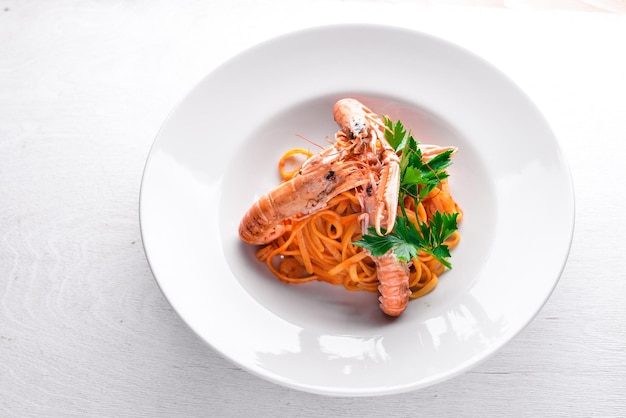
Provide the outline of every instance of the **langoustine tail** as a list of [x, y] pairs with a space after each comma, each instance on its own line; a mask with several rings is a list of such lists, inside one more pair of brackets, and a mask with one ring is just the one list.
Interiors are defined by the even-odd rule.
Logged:
[[390, 316], [399, 316], [407, 307], [411, 293], [408, 280], [409, 270], [407, 262], [399, 260], [391, 251], [382, 256], [374, 258], [377, 268], [378, 279], [380, 283], [379, 288], [380, 295], [379, 300], [381, 310], [386, 314]]

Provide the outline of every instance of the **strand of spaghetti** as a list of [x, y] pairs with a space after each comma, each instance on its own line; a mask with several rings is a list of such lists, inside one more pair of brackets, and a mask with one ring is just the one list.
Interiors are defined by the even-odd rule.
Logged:
[[328, 270], [323, 268], [321, 268], [316, 266], [315, 270], [315, 274], [323, 281], [334, 284], [342, 284], [342, 281], [343, 277], [339, 276], [333, 276], [328, 274]]
[[[331, 224], [341, 232], [343, 228], [340, 223], [341, 222], [334, 218], [339, 216], [329, 211], [328, 212], [333, 215], [329, 217], [322, 215], [311, 221], [311, 231], [317, 241], [319, 241], [322, 247], [322, 250], [320, 254], [320, 258], [328, 257], [332, 259], [338, 263], [341, 259], [339, 252], [339, 248], [340, 244], [337, 239], [330, 236], [326, 233], [329, 227], [328, 225]], [[332, 223], [332, 221], [337, 221], [337, 223]]]
[[289, 233], [282, 236], [277, 239], [281, 242], [284, 240], [284, 245], [288, 246], [294, 244], [297, 233], [306, 226], [306, 223], [304, 222], [291, 221], [289, 229], [290, 229]]
[[319, 281], [320, 277], [314, 274], [309, 276], [299, 277], [295, 278], [284, 275], [273, 267], [270, 267], [270, 269], [274, 275], [282, 281], [287, 283], [296, 284], [309, 282], [314, 281]]
[[[363, 270], [359, 276], [359, 287], [364, 290], [376, 293], [378, 291], [378, 287], [380, 283], [378, 280], [377, 275], [375, 270], [367, 275], [367, 270]], [[360, 262], [358, 267], [363, 267]], [[372, 270], [369, 267], [368, 270]]]
[[360, 204], [359, 199], [356, 193], [355, 194], [353, 190], [350, 190], [343, 192], [337, 197], [340, 197], [347, 200], [351, 203], [356, 204], [360, 209]]
[[288, 161], [292, 156], [300, 154], [305, 156], [308, 158], [314, 154], [308, 150], [300, 148], [295, 148], [289, 150], [283, 154], [279, 161], [278, 168], [282, 179], [286, 181], [290, 179], [299, 171], [300, 165], [296, 164], [296, 168], [290, 171], [286, 171], [285, 167]]
[[[433, 286], [436, 282], [437, 276], [423, 263], [417, 259], [413, 259], [413, 265], [414, 271], [411, 277], [410, 288], [412, 292], [411, 299], [415, 299], [416, 298], [425, 295], [429, 290], [421, 290], [425, 288], [432, 290]], [[435, 283], [431, 283], [434, 279]]]
[[445, 270], [445, 266], [444, 266], [438, 261], [431, 256], [426, 256], [424, 257], [423, 258], [422, 255], [418, 256], [419, 260], [426, 265], [429, 270], [434, 274], [438, 275], [442, 274]]
[[457, 230], [452, 233], [445, 242], [445, 243], [449, 248], [450, 249], [454, 248], [460, 241], [460, 234]]
[[356, 264], [351, 264], [348, 270], [349, 275], [344, 282], [344, 286], [352, 290], [360, 290], [372, 292], [377, 292], [379, 283], [375, 276], [373, 282], [369, 277], [358, 271], [360, 265]]
[[[298, 231], [307, 225], [304, 223], [292, 223], [290, 233], [285, 234], [273, 242], [280, 243], [279, 249], [280, 248], [286, 251], [295, 239]], [[285, 235], [287, 235], [287, 239], [285, 239]]]
[[433, 273], [426, 264], [418, 260], [415, 260], [415, 265], [419, 267], [419, 276], [415, 277], [418, 279], [415, 288], [418, 289], [423, 287], [427, 282], [431, 280]]
[[361, 279], [358, 274], [357, 270], [358, 264], [351, 264], [348, 269], [348, 276], [350, 280], [351, 286], [356, 290], [360, 288], [361, 288]]
[[349, 276], [352, 282], [356, 284], [358, 286], [360, 286], [363, 278], [358, 274], [358, 270], [359, 264], [355, 263], [350, 265], [348, 270]]
[[445, 213], [458, 213], [457, 222], [461, 220], [462, 216], [462, 211], [456, 202], [452, 197], [449, 190], [449, 184], [446, 178], [430, 193], [424, 198], [423, 202], [428, 214], [429, 218], [437, 211]]
[[435, 288], [438, 282], [438, 276], [434, 274], [432, 274], [431, 279], [421, 288], [419, 290], [413, 291], [410, 297], [412, 299], [416, 299], [425, 295], [431, 291]]
[[431, 211], [430, 215], [432, 216], [435, 212], [440, 212], [445, 213], [446, 211], [443, 204], [442, 200], [440, 199], [432, 198], [434, 199], [430, 199], [430, 201], [435, 209]]
[[[342, 235], [343, 229], [342, 216], [331, 210], [324, 210], [315, 216], [312, 226], [323, 241], [335, 241]], [[323, 229], [319, 227], [323, 225]]]
[[325, 257], [323, 254], [325, 246], [319, 238], [319, 234], [316, 233], [315, 226], [315, 222], [313, 219], [308, 222], [306, 227], [302, 229], [302, 242], [298, 242], [299, 246], [306, 246], [306, 249], [309, 253], [309, 258], [313, 260]]
[[409, 286], [411, 289], [415, 288], [419, 288], [423, 287], [422, 279], [423, 271], [423, 264], [416, 259], [413, 259], [412, 271], [410, 273], [410, 279]]
[[325, 232], [327, 237], [332, 240], [336, 240], [343, 235], [343, 225], [341, 221], [341, 216], [336, 214], [330, 219], [324, 216], [325, 226]]
[[343, 215], [347, 213], [351, 208], [351, 202], [348, 197], [350, 195], [348, 195], [344, 192], [336, 197], [337, 199], [337, 203], [335, 207], [335, 210], [338, 214]]
[[442, 182], [441, 182], [429, 192], [428, 195], [425, 196], [423, 200], [431, 200], [433, 199], [441, 193], [441, 186]]
[[[296, 252], [292, 251], [286, 251], [282, 252], [275, 251], [271, 255], [266, 261], [267, 266], [273, 274], [281, 280], [290, 283], [301, 283], [307, 281], [318, 280], [314, 275], [308, 276], [303, 276], [300, 274], [295, 278], [288, 276], [279, 270], [283, 267], [283, 263], [280, 264], [280, 268], [278, 270], [274, 265], [274, 257], [278, 255], [288, 255]], [[296, 260], [296, 258], [287, 258], [284, 260]], [[299, 254], [299, 252], [296, 253]]]
[[352, 194], [351, 191], [346, 191], [348, 192], [343, 192], [338, 195], [331, 198], [329, 202], [327, 203], [327, 207], [336, 207], [340, 208], [341, 206], [341, 202], [347, 200], [345, 199], [350, 199], [350, 194]]
[[362, 259], [369, 256], [366, 252], [362, 251], [343, 261], [331, 269], [327, 272], [331, 275], [337, 274], [340, 270], [345, 270], [349, 265]]
[[357, 230], [358, 226], [355, 222], [351, 224], [349, 224], [347, 228], [345, 228], [344, 234], [341, 241], [341, 259], [346, 260], [350, 256], [348, 252], [350, 248], [354, 249], [354, 246], [350, 244], [353, 240], [352, 238], [355, 234]]
[[347, 225], [356, 225], [358, 226], [359, 221], [358, 223], [359, 218], [361, 215], [361, 213], [352, 213], [348, 214], [342, 215], [341, 222], [344, 226]]
[[418, 205], [418, 218], [421, 222], [425, 222], [427, 219], [427, 214], [425, 209], [423, 203], [420, 202]]
[[308, 249], [304, 239], [304, 235], [301, 230], [296, 233], [296, 241], [300, 250], [302, 258], [303, 264], [307, 273], [313, 274], [313, 268]]
[[[410, 222], [414, 224], [416, 226], [418, 226], [418, 223], [415, 212], [409, 209], [406, 210], [406, 215]], [[425, 222], [424, 221], [420, 219], [421, 222]], [[418, 215], [419, 217], [419, 212]]]
[[256, 252], [256, 256], [259, 261], [264, 262], [274, 250], [274, 248], [272, 245], [268, 245], [263, 247]]
[[273, 245], [268, 245], [257, 252], [256, 256], [259, 261], [265, 262], [269, 259], [271, 261], [273, 256], [280, 255], [286, 256], [291, 255], [298, 255], [299, 251], [288, 250], [287, 248], [288, 246], [283, 245], [279, 246]]
[[310, 239], [314, 240], [320, 252], [324, 252], [327, 247], [328, 243], [333, 240], [320, 231], [320, 227], [322, 227], [327, 223], [327, 219], [325, 215], [332, 216], [336, 215], [330, 210], [326, 210], [321, 213], [316, 215], [309, 221], [308, 230], [310, 234]]
[[[288, 250], [294, 240], [295, 240], [296, 236], [295, 232], [304, 227], [304, 224], [300, 225], [296, 225], [293, 229], [286, 240], [283, 235], [267, 247], [271, 248], [275, 246], [274, 245], [278, 246], [272, 251], [262, 253], [265, 257], [265, 262], [269, 269], [278, 277], [282, 279], [281, 275], [274, 267], [274, 258], [281, 255], [283, 256], [287, 256], [291, 255], [296, 256], [300, 254], [300, 251], [290, 251]], [[256, 253], [259, 258], [259, 254], [263, 251], [263, 249]]]
[[358, 263], [364, 277], [363, 282], [373, 283], [375, 282], [378, 283], [377, 274], [375, 264], [371, 260], [371, 258], [366, 258], [358, 262]]
[[[324, 244], [330, 246], [330, 251], [323, 251], [315, 254], [311, 254], [312, 258], [315, 257], [317, 266], [321, 267], [326, 272], [336, 265], [339, 260], [336, 249], [338, 243], [334, 240], [329, 240], [319, 228], [318, 221], [321, 222], [326, 221], [328, 217], [322, 215], [308, 221], [311, 227], [311, 231], [318, 237], [324, 239]], [[331, 220], [335, 220], [335, 216], [330, 216]], [[328, 275], [323, 273], [317, 273], [319, 274]]]
[[[346, 218], [356, 219], [353, 214], [346, 216], [341, 216], [335, 213], [336, 217], [334, 216], [329, 218], [323, 214], [319, 216], [326, 221], [326, 225], [325, 232], [318, 230], [331, 251], [331, 253], [335, 255], [338, 262], [346, 258], [346, 248], [353, 240], [353, 236], [357, 225], [353, 222], [347, 222]], [[345, 203], [348, 199], [343, 199], [338, 205]], [[347, 224], [347, 228], [343, 226]], [[323, 235], [324, 233], [328, 236]]]
[[343, 281], [343, 285], [346, 289], [351, 290], [369, 290], [367, 284], [362, 282], [357, 272], [357, 264], [352, 264], [348, 270], [348, 274]]

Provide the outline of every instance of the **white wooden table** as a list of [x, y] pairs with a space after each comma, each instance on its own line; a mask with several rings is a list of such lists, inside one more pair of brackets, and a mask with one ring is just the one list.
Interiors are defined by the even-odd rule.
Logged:
[[[626, 221], [626, 15], [619, 12], [624, 1], [613, 1], [616, 12], [559, 10], [518, 7], [490, 8], [403, 1], [155, 1], [0, 0], [0, 417], [57, 416], [423, 416], [626, 416]], [[514, 341], [478, 367], [450, 381], [407, 394], [370, 398], [330, 398], [286, 389], [252, 376], [220, 357], [194, 335], [171, 309], [153, 279], [143, 252], [138, 221], [139, 189], [143, 166], [155, 134], [171, 108], [204, 75], [227, 58], [258, 41], [303, 27], [340, 22], [382, 22], [417, 29], [456, 43], [486, 58], [516, 81], [540, 107], [553, 128], [570, 163], [576, 191], [577, 216], [571, 253], [556, 291], [538, 316]]]

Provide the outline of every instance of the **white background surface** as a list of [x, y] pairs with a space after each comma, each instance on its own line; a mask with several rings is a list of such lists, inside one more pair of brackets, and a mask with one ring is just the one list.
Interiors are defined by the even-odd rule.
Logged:
[[[127, 1], [0, 1], [0, 416], [10, 416], [421, 416], [624, 416], [626, 412], [626, 269], [624, 235], [626, 127], [626, 16], [616, 13], [524, 7], [517, 1], [499, 8], [401, 1]], [[417, 29], [457, 43], [492, 62], [521, 86], [545, 113], [570, 163], [576, 192], [577, 217], [570, 257], [554, 294], [537, 318], [510, 344], [478, 367], [452, 380], [416, 392], [375, 398], [331, 398], [285, 389], [241, 371], [206, 347], [173, 312], [155, 284], [143, 252], [138, 222], [138, 203], [142, 169], [151, 144], [167, 113], [199, 79], [230, 56], [263, 39], [304, 27], [338, 22], [381, 22]], [[364, 57], [379, 58], [381, 53], [360, 45]]]

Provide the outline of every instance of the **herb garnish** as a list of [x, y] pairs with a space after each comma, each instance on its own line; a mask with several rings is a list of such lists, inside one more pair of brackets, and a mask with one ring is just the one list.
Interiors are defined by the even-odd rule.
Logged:
[[[421, 252], [431, 255], [446, 267], [451, 268], [449, 261], [450, 253], [448, 247], [444, 242], [458, 228], [457, 221], [458, 213], [446, 213], [436, 212], [430, 220], [426, 222], [417, 221], [417, 226], [409, 220], [404, 205], [400, 204], [402, 214], [398, 215], [393, 231], [383, 236], [377, 234], [374, 227], [370, 227], [367, 234], [352, 244], [368, 249], [373, 256], [382, 256], [390, 250], [401, 260], [409, 261]], [[386, 127], [385, 135], [386, 139], [396, 152], [401, 152], [399, 202], [403, 203], [407, 197], [414, 199], [416, 208], [421, 199], [428, 195], [444, 179], [448, 177], [446, 170], [451, 164], [451, 157], [452, 151], [446, 151], [434, 157], [425, 163], [418, 143], [398, 119], [395, 123], [383, 115], [383, 121]]]

